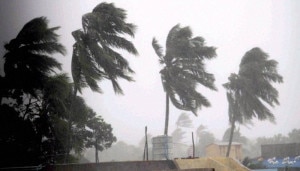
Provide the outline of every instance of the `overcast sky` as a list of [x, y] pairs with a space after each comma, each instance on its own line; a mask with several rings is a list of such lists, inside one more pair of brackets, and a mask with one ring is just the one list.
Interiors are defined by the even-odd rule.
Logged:
[[[228, 104], [222, 84], [226, 82], [229, 75], [233, 72], [237, 73], [239, 64], [242, 57], [246, 52], [254, 47], [259, 47], [269, 54], [270, 58], [277, 60], [279, 64], [279, 72], [284, 78], [284, 84], [276, 85], [280, 96], [279, 100], [281, 104], [273, 109], [276, 119], [276, 124], [254, 120], [254, 125], [247, 128], [243, 126], [240, 127], [242, 135], [252, 138], [259, 136], [265, 136], [269, 137], [279, 133], [286, 134], [294, 128], [300, 128], [300, 91], [299, 87], [300, 59], [300, 20], [299, 16], [300, 6], [300, 1], [277, 0], [272, 1], [264, 0], [239, 1], [221, 0], [150, 0], [118, 0], [105, 2], [114, 2], [115, 6], [125, 9], [127, 13], [127, 21], [137, 25], [136, 37], [132, 40], [139, 52], [138, 58], [128, 54], [124, 54], [137, 74], [134, 75], [135, 82], [120, 81], [125, 96], [115, 95], [109, 82], [99, 82], [105, 94], [93, 93], [89, 90], [85, 90], [82, 94], [86, 100], [87, 104], [91, 107], [109, 123], [111, 124], [118, 139], [131, 144], [138, 144], [144, 135], [144, 127], [148, 125], [148, 132], [154, 136], [163, 134], [165, 110], [165, 97], [161, 83], [159, 72], [161, 67], [151, 45], [152, 38], [156, 37], [161, 45], [165, 45], [167, 34], [172, 27], [179, 23], [183, 26], [190, 26], [194, 35], [205, 38], [207, 45], [217, 47], [217, 58], [206, 62], [208, 72], [213, 73], [216, 79], [217, 92], [212, 92], [207, 89], [201, 89], [202, 93], [208, 98], [213, 107], [208, 108], [202, 108], [197, 117], [187, 111], [193, 121], [195, 129], [201, 124], [207, 126], [208, 130], [214, 133], [217, 138], [221, 139], [224, 132], [228, 127]], [[21, 29], [25, 23], [36, 17], [44, 16], [49, 19], [49, 27], [61, 26], [58, 32], [62, 44], [66, 46], [68, 52], [66, 56], [55, 56], [63, 63], [64, 71], [70, 73], [70, 65], [74, 40], [71, 35], [72, 31], [81, 28], [81, 16], [86, 13], [91, 12], [96, 5], [105, 1], [53, 0], [28, 0], [24, 1], [14, 0], [0, 0], [0, 39], [1, 43], [0, 52], [1, 58], [5, 52], [2, 45], [15, 37]], [[170, 114], [170, 133], [174, 130], [176, 120], [183, 111], [171, 107]]]

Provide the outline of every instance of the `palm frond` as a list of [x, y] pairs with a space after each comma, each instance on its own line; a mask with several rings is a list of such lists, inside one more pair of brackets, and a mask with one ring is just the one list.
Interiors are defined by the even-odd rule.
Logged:
[[[274, 114], [270, 111], [266, 105], [267, 104], [273, 108], [275, 104], [279, 106], [278, 96], [279, 94], [277, 90], [273, 87], [271, 83], [279, 83], [283, 82], [282, 76], [277, 73], [277, 61], [267, 59], [269, 58], [268, 54], [264, 52], [259, 48], [254, 48], [247, 52], [246, 52], [241, 61], [240, 67], [239, 74], [232, 74], [229, 78], [229, 82], [223, 85], [231, 94], [232, 98], [228, 99], [229, 105], [232, 109], [236, 111], [234, 114], [234, 120], [242, 124], [249, 121], [253, 118], [257, 118], [260, 120], [264, 120], [268, 119], [272, 122], [275, 122]], [[232, 106], [232, 99], [234, 100], [234, 106]]]
[[116, 48], [120, 48], [127, 51], [128, 52], [135, 55], [138, 55], [138, 52], [134, 46], [133, 43], [122, 37], [114, 35], [102, 35], [102, 40], [105, 41], [105, 44], [109, 45]]
[[159, 57], [161, 63], [164, 64], [164, 68], [160, 72], [163, 86], [165, 91], [169, 96], [174, 106], [181, 110], [192, 111], [196, 116], [198, 110], [203, 106], [209, 107], [210, 103], [203, 95], [196, 91], [198, 85], [202, 85], [212, 90], [216, 90], [214, 83], [215, 79], [213, 75], [205, 71], [205, 66], [203, 62], [204, 58], [210, 59], [216, 56], [215, 48], [205, 46], [205, 41], [202, 37], [198, 37], [192, 38], [192, 32], [189, 27], [185, 27], [181, 28], [179, 24], [177, 24], [170, 30], [167, 37], [166, 46], [166, 51], [165, 56], [162, 51], [162, 48], [154, 37], [152, 41], [152, 45], [156, 53]]
[[159, 45], [157, 40], [154, 38], [153, 37], [152, 44], [153, 49], [154, 47], [155, 52], [158, 56], [162, 64], [163, 60], [163, 48]]
[[126, 11], [120, 8], [116, 8], [113, 3], [101, 3], [95, 7], [91, 13], [83, 14], [82, 23], [83, 31], [77, 30], [72, 33], [78, 47], [78, 51], [76, 53], [80, 54], [78, 61], [80, 69], [80, 72], [74, 71], [78, 78], [77, 81], [82, 81], [86, 85], [90, 86], [91, 90], [99, 91], [100, 89], [97, 85], [97, 81], [104, 79], [110, 80], [116, 93], [123, 93], [121, 88], [117, 81], [118, 78], [122, 78], [129, 81], [133, 81], [132, 77], [129, 75], [135, 72], [131, 69], [128, 62], [121, 54], [116, 51], [116, 49], [122, 49], [136, 56], [138, 53], [132, 42], [126, 39], [121, 35], [125, 34], [134, 37], [135, 29], [135, 25], [126, 22]]
[[166, 46], [166, 51], [168, 51], [168, 49], [172, 49], [173, 48], [172, 45], [176, 36], [177, 33], [180, 29], [180, 25], [178, 24], [174, 26], [169, 32], [168, 37], [167, 35]]

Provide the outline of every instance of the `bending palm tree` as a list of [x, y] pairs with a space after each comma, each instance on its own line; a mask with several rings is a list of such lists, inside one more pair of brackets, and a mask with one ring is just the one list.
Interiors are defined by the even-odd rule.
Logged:
[[44, 17], [40, 17], [32, 20], [25, 25], [15, 39], [11, 40], [8, 44], [5, 45], [5, 48], [8, 52], [4, 55], [5, 61], [4, 65], [5, 79], [7, 84], [6, 88], [13, 86], [14, 92], [22, 92], [26, 93], [35, 94], [35, 90], [42, 87], [45, 81], [51, 74], [55, 72], [55, 69], [61, 69], [61, 64], [55, 59], [50, 55], [57, 53], [65, 54], [65, 49], [58, 41], [58, 35], [54, 32], [60, 27], [48, 28], [48, 20]]
[[[65, 49], [58, 41], [58, 35], [54, 32], [60, 28], [58, 27], [48, 28], [48, 20], [44, 17], [40, 17], [32, 20], [25, 24], [17, 36], [4, 46], [7, 52], [4, 56], [5, 61], [4, 66], [5, 77], [3, 77], [0, 87], [1, 92], [0, 101], [2, 97], [11, 97], [17, 101], [16, 106], [19, 116], [23, 116], [22, 123], [30, 123], [34, 137], [32, 137], [36, 143], [31, 150], [26, 149], [27, 157], [30, 158], [30, 153], [40, 151], [34, 154], [37, 158], [36, 159], [44, 162], [51, 158], [54, 150], [46, 148], [45, 144], [50, 141], [50, 134], [53, 134], [49, 117], [53, 117], [48, 112], [57, 112], [61, 101], [56, 94], [49, 94], [51, 90], [56, 92], [54, 85], [58, 86], [57, 82], [54, 84], [54, 80], [61, 80], [62, 83], [67, 80], [65, 75], [59, 75], [53, 76], [56, 70], [61, 69], [61, 65], [52, 55], [56, 53], [65, 54]], [[50, 145], [54, 148], [57, 147], [57, 142]], [[44, 156], [42, 155], [47, 153], [51, 155]], [[44, 142], [43, 137], [47, 137]], [[17, 141], [18, 137], [13, 140]], [[63, 89], [59, 87], [61, 91]]]
[[132, 77], [128, 75], [135, 72], [130, 68], [127, 60], [119, 53], [115, 49], [122, 49], [136, 56], [138, 53], [133, 44], [122, 36], [124, 34], [134, 37], [135, 27], [133, 24], [125, 22], [126, 16], [125, 10], [115, 7], [113, 4], [101, 3], [94, 8], [92, 12], [84, 15], [82, 19], [83, 30], [75, 30], [72, 34], [76, 41], [73, 52], [72, 63], [72, 74], [74, 82], [75, 92], [81, 92], [81, 88], [88, 86], [94, 91], [101, 92], [101, 90], [96, 82], [102, 79], [107, 79], [111, 81], [115, 92], [123, 94], [123, 92], [117, 81], [118, 78], [122, 78], [129, 81], [133, 81]]
[[155, 37], [152, 42], [152, 45], [159, 58], [160, 63], [165, 66], [160, 72], [163, 86], [166, 93], [166, 114], [164, 135], [168, 135], [169, 109], [169, 98], [174, 106], [182, 110], [191, 111], [197, 116], [197, 110], [203, 106], [209, 107], [210, 105], [209, 101], [200, 93], [196, 89], [199, 84], [200, 84], [212, 90], [216, 90], [214, 83], [215, 80], [213, 74], [207, 73], [204, 66], [203, 59], [210, 59], [216, 56], [215, 48], [205, 46], [205, 40], [201, 37], [192, 38], [192, 33], [189, 27], [182, 28], [178, 25], [175, 25], [170, 31], [167, 38], [166, 47], [166, 52], [163, 56], [162, 47], [157, 42]]
[[[111, 3], [101, 3], [95, 7], [91, 13], [85, 14], [82, 18], [82, 24], [83, 30], [75, 30], [72, 34], [76, 42], [73, 47], [72, 66], [72, 75], [74, 83], [74, 100], [78, 90], [81, 94], [81, 89], [85, 87], [90, 87], [93, 91], [102, 92], [96, 81], [107, 79], [111, 81], [115, 92], [117, 93], [124, 94], [117, 80], [119, 77], [129, 81], [133, 81], [132, 77], [129, 75], [135, 72], [130, 67], [128, 61], [119, 53], [114, 49], [122, 49], [134, 55], [139, 54], [132, 43], [121, 35], [128, 35], [134, 38], [135, 27], [133, 24], [125, 22], [126, 18], [126, 14], [125, 10], [116, 7]], [[73, 103], [72, 101], [70, 113], [72, 110]]]
[[229, 82], [223, 85], [227, 91], [227, 96], [229, 104], [229, 121], [231, 125], [231, 131], [228, 148], [226, 156], [229, 156], [233, 135], [235, 127], [235, 122], [242, 124], [249, 122], [255, 117], [262, 121], [267, 119], [273, 122], [275, 119], [274, 115], [262, 101], [274, 108], [274, 104], [279, 105], [278, 96], [278, 92], [272, 85], [272, 83], [283, 83], [283, 77], [277, 73], [277, 61], [273, 60], [268, 60], [269, 56], [259, 48], [253, 48], [245, 54], [241, 61], [240, 67], [239, 74], [232, 74], [229, 78]]

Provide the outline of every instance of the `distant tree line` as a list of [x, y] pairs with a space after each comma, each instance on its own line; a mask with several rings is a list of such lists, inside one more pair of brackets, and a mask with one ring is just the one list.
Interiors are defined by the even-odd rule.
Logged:
[[[231, 127], [225, 130], [221, 139], [216, 138], [214, 134], [211, 132], [207, 126], [203, 125], [194, 126], [189, 114], [183, 113], [179, 115], [175, 124], [175, 129], [170, 131], [173, 139], [172, 158], [184, 158], [189, 157], [189, 147], [190, 149], [192, 144], [191, 137], [191, 132], [194, 132], [195, 140], [195, 157], [205, 157], [206, 155], [205, 149], [208, 144], [219, 142], [228, 142], [230, 137]], [[268, 137], [259, 137], [250, 139], [241, 133], [238, 127], [234, 132], [233, 138], [233, 142], [238, 142], [242, 144], [242, 152], [246, 163], [248, 164], [253, 161], [253, 159], [260, 157], [261, 153], [260, 149], [262, 144], [272, 144], [295, 143], [300, 143], [300, 129], [294, 129], [286, 135], [278, 134]], [[132, 160], [130, 161], [142, 160], [145, 141], [144, 136], [140, 141], [138, 145], [132, 145], [125, 143], [127, 142], [119, 141], [112, 145], [112, 147], [104, 151], [99, 155], [102, 161], [125, 161]], [[152, 136], [151, 134], [148, 135], [149, 153], [149, 159], [152, 159], [152, 144], [151, 140]], [[91, 161], [95, 160], [94, 159], [93, 149], [88, 149], [86, 154], [84, 155]]]

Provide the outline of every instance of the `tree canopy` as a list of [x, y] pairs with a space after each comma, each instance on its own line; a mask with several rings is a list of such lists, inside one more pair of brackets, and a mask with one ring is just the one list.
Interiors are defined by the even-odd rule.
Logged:
[[[52, 55], [56, 53], [64, 54], [64, 48], [58, 41], [58, 36], [55, 32], [59, 27], [48, 28], [48, 20], [44, 17], [40, 17], [32, 20], [27, 23], [20, 32], [17, 37], [4, 46], [8, 52], [4, 55], [5, 61], [4, 66], [5, 72], [5, 76], [1, 77], [0, 132], [0, 153], [4, 159], [0, 162], [0, 167], [38, 165], [48, 163], [61, 163], [67, 153], [67, 137], [72, 136], [71, 149], [75, 151], [75, 156], [70, 156], [70, 161], [74, 162], [76, 155], [81, 153], [84, 149], [90, 147], [88, 143], [95, 133], [88, 129], [90, 120], [96, 120], [96, 115], [85, 103], [83, 98], [78, 96], [74, 97], [73, 89], [68, 76], [64, 73], [57, 73], [62, 66]], [[103, 120], [94, 124], [95, 128], [104, 128], [98, 135], [99, 142], [104, 143], [106, 149], [117, 139], [112, 135], [112, 127]], [[70, 110], [71, 100], [74, 104], [74, 110], [70, 116]], [[68, 131], [68, 123], [71, 123], [72, 129]], [[94, 113], [93, 116], [88, 112]]]
[[278, 74], [277, 69], [278, 62], [274, 60], [268, 59], [269, 58], [268, 54], [263, 51], [260, 48], [256, 47], [247, 52], [243, 57], [240, 64], [239, 73], [237, 74], [231, 74], [229, 78], [229, 82], [223, 85], [227, 91], [227, 97], [229, 105], [229, 109], [228, 113], [229, 117], [229, 121], [231, 125], [231, 130], [227, 155], [228, 157], [235, 127], [235, 122], [243, 124], [251, 123], [252, 118], [256, 118], [260, 120], [269, 120], [275, 123], [275, 118], [273, 114], [269, 109], [267, 105], [274, 107], [275, 105], [279, 105], [278, 96], [278, 92], [272, 83], [282, 83], [283, 79], [281, 75]]
[[123, 9], [115, 7], [113, 3], [107, 3], [103, 2], [95, 7], [92, 12], [83, 15], [82, 20], [82, 30], [73, 31], [72, 34], [76, 42], [73, 46], [72, 67], [72, 76], [74, 81], [75, 89], [81, 92], [81, 87], [89, 87], [94, 91], [101, 92], [101, 90], [97, 83], [99, 80], [107, 79], [111, 81], [114, 91], [122, 94], [123, 92], [117, 80], [119, 77], [128, 81], [133, 81], [133, 79], [130, 75], [134, 72], [129, 65], [128, 61], [124, 57], [123, 53], [119, 53], [116, 49], [121, 49], [136, 56], [138, 53], [132, 42], [126, 39], [126, 36], [134, 37], [136, 27], [134, 24], [126, 22], [126, 11]]
[[162, 83], [166, 96], [166, 121], [164, 134], [167, 135], [169, 112], [169, 99], [176, 108], [183, 110], [190, 111], [197, 115], [197, 112], [202, 106], [209, 107], [210, 105], [209, 101], [197, 90], [197, 86], [201, 85], [212, 90], [216, 90], [214, 83], [215, 80], [213, 74], [208, 73], [205, 68], [204, 59], [211, 59], [216, 57], [215, 47], [206, 46], [204, 38], [200, 37], [192, 37], [192, 30], [188, 27], [181, 28], [179, 24], [173, 27], [169, 32], [166, 42], [166, 49], [164, 54], [163, 49], [158, 43], [157, 40], [153, 37], [152, 45], [158, 57], [160, 64], [164, 66], [160, 71]]

